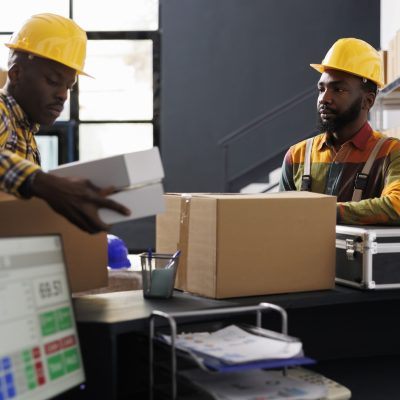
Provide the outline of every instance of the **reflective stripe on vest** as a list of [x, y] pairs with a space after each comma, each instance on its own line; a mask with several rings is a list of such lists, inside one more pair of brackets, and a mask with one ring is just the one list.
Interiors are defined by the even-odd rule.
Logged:
[[374, 161], [379, 151], [383, 144], [386, 140], [386, 138], [381, 138], [375, 145], [368, 158], [367, 162], [365, 163], [361, 173], [358, 173], [355, 180], [352, 201], [361, 201], [362, 193], [366, 188], [370, 170], [371, 170]]
[[304, 172], [302, 177], [301, 190], [302, 191], [311, 191], [311, 155], [313, 142], [314, 138], [308, 138], [306, 142], [305, 156], [304, 167]]

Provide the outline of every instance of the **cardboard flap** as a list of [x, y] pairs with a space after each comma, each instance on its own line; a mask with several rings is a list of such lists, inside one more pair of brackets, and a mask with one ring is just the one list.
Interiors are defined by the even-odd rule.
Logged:
[[191, 196], [183, 194], [181, 198], [180, 205], [180, 219], [179, 239], [177, 247], [181, 252], [179, 263], [179, 267], [177, 273], [176, 282], [176, 286], [180, 288], [186, 288], [187, 284], [187, 261], [188, 255], [189, 233], [190, 216]]
[[0, 201], [5, 201], [14, 200], [16, 199], [15, 196], [5, 193], [0, 191]]
[[217, 210], [218, 202], [213, 198], [195, 198], [192, 199], [189, 230], [188, 245], [187, 283], [186, 290], [196, 294], [204, 294], [210, 297], [214, 297], [217, 289], [217, 265], [218, 231], [217, 220], [218, 208]]

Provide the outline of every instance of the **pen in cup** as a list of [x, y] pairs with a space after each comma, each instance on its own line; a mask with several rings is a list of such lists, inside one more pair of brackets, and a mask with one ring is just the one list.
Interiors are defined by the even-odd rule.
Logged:
[[178, 249], [174, 254], [158, 253], [153, 251], [149, 247], [148, 250], [140, 255], [141, 260], [142, 272], [143, 294], [145, 298], [168, 298], [172, 297], [177, 269], [181, 252]]
[[152, 277], [152, 260], [153, 256], [152, 249], [150, 248], [148, 248], [147, 255], [149, 268], [150, 274], [149, 279], [150, 285], [151, 287]]
[[168, 269], [172, 267], [176, 258], [179, 257], [179, 256], [181, 252], [182, 251], [178, 250], [172, 255], [171, 259], [165, 267], [165, 269]]

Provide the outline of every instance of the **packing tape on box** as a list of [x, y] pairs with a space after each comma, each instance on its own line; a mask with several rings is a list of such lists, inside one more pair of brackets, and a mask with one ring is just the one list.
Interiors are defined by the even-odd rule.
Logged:
[[179, 288], [183, 288], [187, 286], [187, 266], [188, 254], [189, 232], [190, 210], [192, 195], [184, 193], [181, 195], [180, 214], [180, 218], [179, 241], [177, 247], [181, 252], [178, 269], [177, 268], [176, 286]]

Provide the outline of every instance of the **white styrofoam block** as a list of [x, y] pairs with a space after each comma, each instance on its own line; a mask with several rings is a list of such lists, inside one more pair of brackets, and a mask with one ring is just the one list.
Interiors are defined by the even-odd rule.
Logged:
[[165, 211], [165, 201], [163, 195], [163, 187], [161, 183], [154, 184], [138, 188], [134, 188], [120, 191], [107, 197], [117, 202], [122, 204], [131, 210], [131, 216], [126, 216], [122, 215], [112, 210], [103, 208], [99, 210], [99, 216], [105, 223], [110, 224], [127, 221], [154, 215]]
[[165, 208], [163, 194], [163, 188], [161, 181], [164, 176], [163, 168], [158, 148], [155, 147], [148, 150], [135, 152], [84, 162], [74, 162], [60, 166], [50, 172], [53, 174], [64, 177], [74, 177], [88, 179], [93, 183], [99, 187], [106, 187], [113, 186], [117, 191], [109, 196], [107, 196], [115, 201], [124, 205], [132, 211], [130, 216], [122, 215], [112, 210], [103, 208], [99, 210], [99, 216], [106, 224], [112, 224], [154, 215], [164, 211]]
[[164, 177], [164, 173], [159, 151], [157, 147], [153, 147], [152, 149], [124, 154], [83, 162], [79, 161], [62, 165], [50, 171], [53, 174], [65, 177], [75, 177], [88, 179], [96, 185], [100, 187], [114, 186], [116, 189], [158, 181]]

